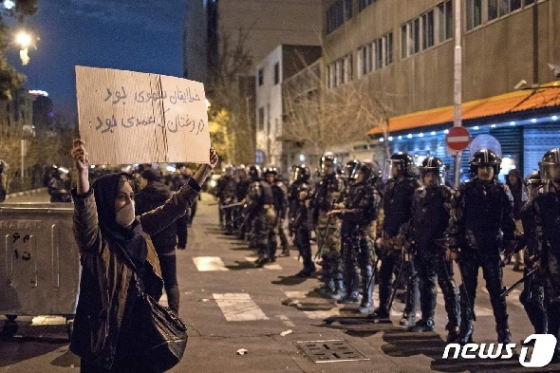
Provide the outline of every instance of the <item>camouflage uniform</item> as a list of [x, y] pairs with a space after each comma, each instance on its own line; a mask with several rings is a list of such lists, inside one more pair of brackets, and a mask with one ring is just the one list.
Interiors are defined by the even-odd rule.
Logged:
[[323, 272], [323, 279], [325, 283], [323, 290], [330, 292], [340, 291], [344, 289], [343, 280], [343, 271], [340, 253], [340, 231], [335, 219], [330, 219], [325, 215], [332, 208], [332, 204], [338, 200], [345, 187], [342, 178], [335, 173], [323, 177], [316, 187], [311, 202], [311, 206], [313, 209], [313, 224], [316, 228], [317, 245], [321, 249], [321, 253]]
[[257, 249], [259, 257], [256, 263], [261, 266], [270, 261], [275, 261], [275, 253], [277, 244], [274, 229], [276, 215], [274, 210], [272, 189], [269, 183], [261, 180], [257, 180], [250, 185], [247, 197], [247, 219], [251, 222], [254, 244]]

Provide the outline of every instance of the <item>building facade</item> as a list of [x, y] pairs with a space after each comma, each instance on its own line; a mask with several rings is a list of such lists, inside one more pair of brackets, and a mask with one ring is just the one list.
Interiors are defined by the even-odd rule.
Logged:
[[[184, 73], [186, 78], [204, 82], [207, 96], [212, 104], [213, 98], [223, 93], [224, 89], [220, 89], [216, 79], [224, 69], [232, 66], [228, 63], [224, 67], [224, 42], [231, 47], [229, 54], [234, 60], [236, 54], [247, 55], [249, 61], [240, 68], [228, 69], [237, 73], [237, 81], [228, 85], [229, 102], [246, 102], [248, 114], [244, 142], [247, 147], [254, 147], [257, 118], [255, 82], [257, 79], [255, 65], [264, 59], [280, 44], [299, 45], [320, 45], [322, 29], [321, 24], [321, 0], [280, 0], [276, 1], [258, 0], [188, 0], [186, 21], [184, 31]], [[255, 161], [262, 162], [263, 148], [256, 152]], [[251, 139], [245, 138], [250, 133]]]
[[[461, 3], [462, 57], [462, 89], [464, 125], [470, 129], [473, 138], [478, 134], [489, 134], [498, 139], [508, 166], [521, 168], [525, 174], [537, 166], [534, 161], [552, 144], [560, 145], [560, 124], [556, 119], [560, 113], [560, 88], [551, 67], [560, 64], [560, 21], [560, 2], [552, 0], [471, 0], [461, 1], [435, 0], [396, 1], [390, 0], [324, 0], [323, 5], [323, 45], [326, 85], [331, 89], [366, 80], [374, 93], [384, 92], [385, 104], [392, 110], [387, 129], [375, 128], [369, 133], [372, 140], [365, 148], [381, 160], [393, 151], [410, 151], [419, 160], [428, 155], [439, 155], [452, 165], [444, 140], [446, 130], [453, 124], [452, 107], [454, 94], [454, 6]], [[467, 150], [462, 157], [463, 171], [470, 154]], [[470, 116], [468, 110], [479, 106], [485, 108]]]
[[258, 163], [266, 165], [274, 165], [280, 168], [282, 172], [287, 171], [295, 162], [295, 152], [297, 152], [297, 163], [305, 161], [305, 156], [301, 157], [299, 151], [282, 138], [283, 134], [285, 81], [288, 81], [298, 73], [319, 60], [321, 56], [321, 47], [314, 46], [279, 45], [265, 58], [256, 65], [256, 108], [257, 128], [256, 132], [257, 156]]

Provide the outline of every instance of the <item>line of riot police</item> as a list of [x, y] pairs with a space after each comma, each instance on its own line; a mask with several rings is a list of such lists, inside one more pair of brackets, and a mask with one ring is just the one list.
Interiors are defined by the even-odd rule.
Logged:
[[[474, 311], [479, 267], [483, 273], [494, 314], [498, 343], [511, 343], [502, 270], [516, 250], [525, 249], [525, 285], [520, 298], [537, 333], [550, 333], [558, 337], [560, 327], [560, 148], [555, 148], [546, 153], [539, 164], [540, 172], [531, 173], [524, 181], [523, 205], [520, 214], [524, 233], [517, 231], [513, 213], [513, 198], [508, 186], [498, 181], [502, 159], [490, 149], [482, 149], [473, 153], [469, 163], [471, 179], [462, 183], [454, 190], [445, 185], [447, 169], [440, 158], [428, 156], [418, 168], [409, 154], [399, 152], [392, 155], [390, 161], [391, 176], [385, 186], [381, 179], [381, 172], [376, 162], [352, 160], [343, 170], [333, 152], [327, 152], [321, 158], [318, 171], [319, 179], [313, 184], [309, 167], [302, 164], [293, 168], [293, 181], [287, 189], [279, 180], [276, 168], [265, 169], [262, 176], [259, 166], [251, 166], [239, 173], [237, 186], [227, 179], [220, 183], [220, 205], [236, 204], [230, 218], [222, 207], [225, 233], [238, 229], [241, 236], [250, 232], [252, 244], [259, 254], [257, 264], [261, 266], [276, 259], [277, 235], [283, 233], [284, 219], [287, 213], [289, 231], [303, 261], [303, 268], [296, 276], [311, 277], [317, 273], [310, 245], [314, 234], [318, 249], [315, 258], [322, 268], [318, 293], [344, 304], [358, 304], [357, 311], [372, 320], [388, 318], [399, 281], [406, 284], [406, 306], [399, 324], [417, 332], [434, 330], [434, 317], [438, 284], [443, 294], [447, 316], [447, 342], [467, 343], [472, 341], [476, 316]], [[454, 269], [452, 261], [457, 261], [461, 282], [459, 289], [454, 280]], [[375, 283], [379, 283], [379, 305], [374, 308], [373, 293]], [[281, 236], [283, 255], [289, 255], [287, 238]], [[419, 300], [422, 317], [416, 321], [416, 305]]]

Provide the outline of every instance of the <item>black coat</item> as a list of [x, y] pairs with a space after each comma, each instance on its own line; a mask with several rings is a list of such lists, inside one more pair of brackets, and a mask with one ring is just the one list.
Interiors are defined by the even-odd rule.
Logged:
[[[169, 187], [162, 183], [155, 181], [151, 182], [143, 189], [135, 195], [135, 203], [136, 215], [140, 215], [163, 205], [172, 195]], [[163, 230], [151, 237], [153, 243], [158, 253], [171, 252], [176, 243], [177, 228], [177, 223], [176, 221]]]

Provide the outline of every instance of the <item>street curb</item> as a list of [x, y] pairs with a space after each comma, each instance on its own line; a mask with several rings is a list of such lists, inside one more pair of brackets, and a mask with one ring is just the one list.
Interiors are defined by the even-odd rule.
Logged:
[[48, 188], [44, 187], [43, 188], [39, 188], [25, 191], [14, 193], [13, 193], [6, 195], [6, 200], [13, 198], [22, 196], [31, 195], [43, 192], [43, 191], [47, 191]]

